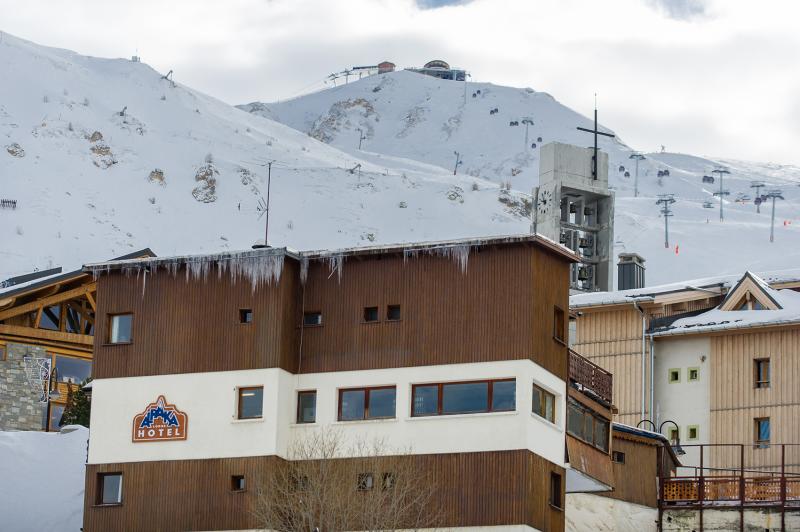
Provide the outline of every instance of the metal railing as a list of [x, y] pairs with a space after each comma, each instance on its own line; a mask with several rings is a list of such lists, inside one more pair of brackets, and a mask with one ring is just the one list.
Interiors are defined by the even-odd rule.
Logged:
[[612, 401], [613, 379], [612, 374], [574, 351], [569, 349], [569, 358], [568, 375], [570, 383], [574, 385], [580, 390], [595, 396], [610, 405]]

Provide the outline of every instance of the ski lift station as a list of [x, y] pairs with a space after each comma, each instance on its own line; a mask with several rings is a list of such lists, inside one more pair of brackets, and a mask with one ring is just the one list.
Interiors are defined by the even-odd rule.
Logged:
[[447, 80], [465, 81], [466, 75], [466, 71], [462, 69], [451, 68], [451, 67], [446, 61], [436, 59], [428, 62], [421, 68], [408, 68], [407, 70], [434, 77]]

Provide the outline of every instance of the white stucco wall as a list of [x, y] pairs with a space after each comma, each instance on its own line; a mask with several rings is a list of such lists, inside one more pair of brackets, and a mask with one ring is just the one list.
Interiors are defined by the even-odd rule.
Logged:
[[[344, 439], [383, 439], [389, 447], [420, 454], [528, 449], [556, 464], [564, 465], [564, 432], [565, 382], [529, 360], [294, 375], [279, 369], [266, 369], [94, 380], [89, 459], [89, 464], [270, 455], [286, 456], [292, 440], [320, 427], [332, 426], [342, 431]], [[516, 412], [472, 414], [411, 418], [411, 384], [502, 378], [516, 378]], [[338, 388], [382, 385], [396, 385], [396, 419], [347, 422], [337, 422]], [[160, 395], [189, 416], [188, 438], [184, 441], [132, 443], [131, 438], [133, 418]], [[264, 416], [257, 420], [236, 420], [237, 386], [264, 386]], [[557, 398], [557, 422], [552, 424], [531, 413], [532, 386], [534, 382], [554, 393]], [[297, 390], [317, 390], [316, 424], [295, 425]]]
[[[659, 425], [666, 420], [673, 420], [680, 426], [681, 445], [709, 443], [710, 439], [710, 370], [711, 366], [710, 339], [706, 337], [688, 337], [684, 338], [662, 339], [656, 341], [654, 369], [656, 423]], [[684, 465], [699, 465], [699, 448], [685, 447], [687, 454], [680, 459]], [[669, 383], [669, 369], [680, 369], [680, 382]], [[688, 428], [696, 424], [699, 428], [699, 437], [695, 440], [688, 440]], [[688, 368], [699, 368], [699, 380], [688, 382]], [[668, 424], [663, 427], [663, 434], [669, 437], [669, 430], [674, 425]]]

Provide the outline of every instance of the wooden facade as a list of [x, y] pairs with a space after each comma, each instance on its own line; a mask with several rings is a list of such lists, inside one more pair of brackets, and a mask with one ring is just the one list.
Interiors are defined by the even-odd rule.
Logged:
[[[113, 530], [162, 531], [255, 529], [261, 527], [252, 513], [256, 498], [256, 489], [263, 480], [266, 471], [281, 459], [273, 456], [257, 457], [146, 462], [87, 466], [83, 529], [87, 532]], [[442, 510], [441, 527], [512, 525], [527, 525], [539, 530], [557, 532], [564, 531], [563, 509], [551, 506], [549, 496], [551, 472], [564, 477], [564, 470], [525, 450], [496, 452], [417, 455], [408, 458], [418, 461], [416, 467], [429, 472], [437, 484], [434, 505]], [[112, 506], [97, 505], [98, 472], [123, 473], [123, 504]], [[231, 491], [231, 475], [244, 475], [248, 488], [244, 493]], [[351, 489], [357, 489], [355, 478]], [[562, 483], [561, 501], [564, 496]]]
[[[117, 272], [101, 275], [97, 283], [103, 296], [98, 309], [98, 341], [95, 345], [94, 377], [102, 378], [278, 367], [294, 373], [307, 373], [521, 359], [530, 359], [566, 381], [567, 373], [567, 346], [554, 338], [555, 309], [568, 309], [568, 287], [558, 280], [568, 276], [569, 259], [540, 246], [524, 243], [474, 250], [463, 273], [452, 258], [426, 254], [405, 258], [401, 253], [345, 257], [340, 279], [325, 260], [310, 260], [305, 284], [299, 281], [299, 262], [286, 258], [280, 282], [251, 290], [250, 282], [231, 283], [228, 277], [212, 274], [202, 281], [186, 281], [183, 268], [174, 275], [164, 270], [138, 278]], [[109, 314], [133, 313], [133, 341], [128, 344], [107, 344]], [[302, 326], [304, 312], [322, 312], [322, 325]], [[363, 315], [364, 307], [379, 307], [379, 321], [364, 323]], [[243, 308], [253, 309], [253, 323], [238, 324], [238, 311]], [[387, 305], [400, 305], [400, 320], [386, 320]]]

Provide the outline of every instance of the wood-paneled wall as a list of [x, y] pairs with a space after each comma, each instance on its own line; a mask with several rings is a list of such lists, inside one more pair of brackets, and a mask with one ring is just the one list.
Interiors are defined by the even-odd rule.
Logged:
[[[530, 358], [561, 378], [566, 378], [566, 348], [553, 339], [554, 305], [568, 311], [568, 264], [562, 259], [528, 246], [505, 246], [471, 252], [465, 274], [451, 258], [423, 255], [405, 260], [398, 256], [346, 260], [340, 282], [324, 263], [311, 263], [303, 301], [304, 310], [323, 312], [323, 326], [303, 328], [300, 372], [321, 372]], [[370, 306], [379, 306], [380, 323], [362, 323], [363, 309]], [[386, 306], [401, 305], [401, 321], [386, 322]]]
[[657, 507], [658, 497], [658, 457], [659, 447], [642, 441], [634, 437], [620, 436], [615, 431], [612, 443], [614, 451], [625, 453], [625, 463], [613, 463], [614, 491], [600, 494], [616, 499], [652, 507]]
[[[632, 305], [618, 310], [585, 312], [577, 318], [577, 339], [572, 349], [613, 374], [614, 378], [613, 395], [613, 402], [619, 411], [617, 421], [635, 426], [641, 418], [642, 366], [642, 316]], [[645, 362], [646, 376], [649, 383], [649, 356]]]
[[[184, 269], [174, 276], [162, 270], [146, 278], [115, 273], [101, 276], [98, 281], [97, 319], [93, 374], [94, 378], [104, 378], [278, 367], [291, 371], [295, 368], [297, 298], [299, 265], [286, 260], [279, 284], [258, 287], [253, 293], [250, 283], [244, 278], [233, 284], [227, 274], [219, 278], [214, 271], [204, 280], [187, 282]], [[133, 312], [132, 343], [113, 345], [105, 343], [108, 339], [109, 314]], [[239, 324], [239, 309], [253, 309], [253, 324]]]
[[[255, 490], [265, 473], [280, 458], [265, 456], [261, 457], [133, 463], [87, 466], [84, 529], [88, 532], [112, 530], [161, 531], [230, 529], [249, 529], [259, 527], [251, 512], [256, 498]], [[443, 511], [441, 527], [509, 525], [527, 525], [543, 531], [560, 532], [564, 530], [564, 512], [549, 505], [550, 472], [562, 475], [562, 490], [566, 480], [563, 469], [526, 450], [511, 451], [413, 456], [421, 469], [431, 472], [437, 483], [438, 494], [432, 504]], [[123, 505], [97, 507], [93, 503], [97, 497], [97, 475], [101, 472], [123, 472]], [[230, 475], [244, 475], [249, 489], [243, 493], [230, 492]]]
[[[792, 327], [770, 328], [759, 332], [744, 332], [711, 337], [711, 395], [710, 399], [711, 421], [711, 443], [745, 443], [745, 467], [777, 469], [781, 466], [780, 448], [758, 449], [752, 447], [755, 433], [754, 419], [768, 416], [771, 421], [771, 443], [800, 443], [800, 352], [800, 329]], [[754, 360], [758, 358], [770, 358], [771, 384], [769, 388], [754, 388]], [[731, 450], [711, 449], [715, 467], [739, 467], [740, 458], [738, 449]], [[787, 447], [786, 462], [796, 470], [800, 467], [800, 446]]]
[[[567, 347], [553, 338], [554, 306], [568, 311], [568, 260], [540, 247], [525, 243], [472, 249], [465, 273], [453, 258], [424, 254], [404, 259], [400, 254], [345, 257], [341, 279], [325, 260], [311, 260], [305, 285], [300, 283], [298, 263], [287, 258], [279, 284], [251, 291], [249, 281], [232, 284], [227, 276], [210, 275], [206, 280], [186, 282], [183, 269], [175, 277], [162, 271], [143, 279], [118, 273], [102, 274], [98, 287], [98, 321], [94, 376], [100, 378], [277, 367], [293, 372], [324, 372], [502, 360], [530, 359], [565, 380], [567, 376]], [[134, 312], [133, 341], [130, 345], [106, 345], [109, 313]], [[322, 311], [322, 326], [301, 327], [303, 311]], [[238, 324], [238, 308], [253, 308], [254, 321], [250, 326]], [[363, 323], [363, 308], [378, 306], [380, 322]], [[386, 321], [386, 306], [400, 304], [401, 320]]]

